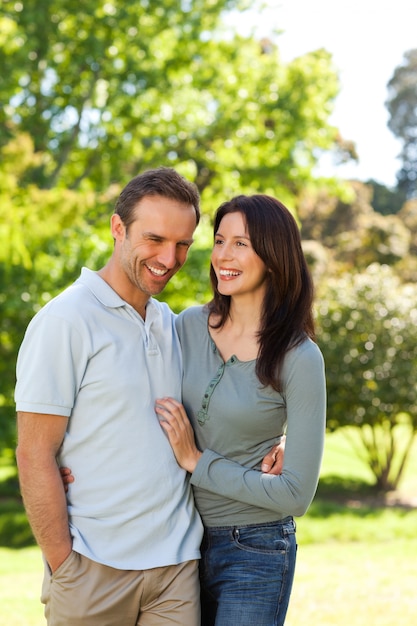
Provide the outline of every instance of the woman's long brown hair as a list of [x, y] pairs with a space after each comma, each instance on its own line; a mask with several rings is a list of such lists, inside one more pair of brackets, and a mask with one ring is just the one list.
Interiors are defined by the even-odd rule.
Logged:
[[[215, 236], [224, 216], [230, 213], [241, 212], [246, 222], [249, 236], [254, 250], [267, 267], [267, 288], [263, 304], [260, 329], [258, 333], [259, 349], [256, 367], [256, 374], [262, 384], [271, 386], [278, 391], [282, 391], [282, 364], [287, 351], [299, 344], [307, 337], [315, 339], [315, 332], [313, 314], [313, 282], [302, 249], [299, 228], [290, 211], [278, 199], [262, 194], [248, 196], [240, 195], [221, 205], [215, 214], [214, 229]], [[213, 290], [213, 298], [207, 305], [209, 312], [220, 319], [216, 324], [210, 323], [213, 328], [221, 328], [227, 320], [230, 310], [230, 296], [221, 295], [217, 288], [217, 279], [212, 265], [210, 271], [210, 278]]]

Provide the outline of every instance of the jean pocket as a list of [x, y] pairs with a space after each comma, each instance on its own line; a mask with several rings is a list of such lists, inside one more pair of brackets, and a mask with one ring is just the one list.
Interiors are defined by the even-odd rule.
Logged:
[[290, 540], [287, 535], [283, 536], [282, 529], [268, 526], [262, 527], [257, 526], [256, 528], [247, 527], [243, 528], [236, 528], [233, 533], [236, 546], [243, 550], [266, 554], [284, 554], [289, 550], [290, 544]]

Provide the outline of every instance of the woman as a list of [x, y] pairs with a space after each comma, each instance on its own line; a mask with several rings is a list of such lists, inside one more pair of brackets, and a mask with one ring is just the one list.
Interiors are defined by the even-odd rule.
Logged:
[[[302, 250], [298, 227], [290, 212], [277, 199], [264, 195], [237, 197], [221, 205], [215, 217], [214, 240], [210, 273], [214, 297], [206, 306], [188, 309], [178, 316], [177, 325], [184, 357], [183, 394], [184, 406], [172, 398], [158, 399], [156, 409], [179, 464], [190, 473], [196, 502], [205, 526], [200, 569], [203, 626], [276, 626], [284, 624], [294, 575], [296, 548], [294, 516], [304, 515], [316, 492], [323, 449], [325, 426], [325, 379], [322, 355], [314, 340], [312, 283]], [[262, 458], [285, 431], [287, 437], [282, 475], [263, 474], [261, 470]]]

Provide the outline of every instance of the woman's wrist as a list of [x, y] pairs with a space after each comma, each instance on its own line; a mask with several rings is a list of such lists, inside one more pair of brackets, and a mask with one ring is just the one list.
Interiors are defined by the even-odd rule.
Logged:
[[189, 466], [184, 468], [188, 471], [188, 472], [192, 474], [195, 470], [198, 463], [202, 455], [202, 452], [198, 451], [197, 451], [193, 458], [188, 465]]

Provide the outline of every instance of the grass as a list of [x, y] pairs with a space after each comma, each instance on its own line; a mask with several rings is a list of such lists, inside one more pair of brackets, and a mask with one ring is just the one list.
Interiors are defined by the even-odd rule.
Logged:
[[40, 602], [40, 593], [42, 581], [42, 571], [43, 567], [39, 548], [33, 547], [20, 549], [0, 548], [0, 626], [45, 626], [46, 622], [43, 616], [43, 607]]
[[[415, 590], [417, 583], [417, 509], [412, 505], [417, 499], [417, 441], [415, 445], [398, 493], [393, 495], [404, 504], [390, 507], [374, 494], [371, 489], [372, 477], [366, 467], [356, 458], [342, 433], [338, 432], [327, 437], [321, 481], [316, 498], [307, 515], [297, 521], [297, 536], [299, 545], [295, 581], [286, 626], [334, 626], [367, 626], [374, 624], [381, 626], [413, 623], [417, 612], [417, 597]], [[45, 626], [42, 606], [39, 600], [43, 568], [40, 552], [37, 547], [28, 545], [32, 540], [19, 500], [16, 496], [16, 480], [9, 463], [0, 461], [0, 567], [0, 626]]]
[[24, 512], [19, 494], [18, 482], [15, 470], [10, 464], [6, 465], [3, 458], [0, 465], [0, 546], [18, 548], [33, 545], [33, 537]]
[[389, 626], [414, 623], [417, 612], [417, 510], [415, 506], [417, 499], [417, 446], [416, 442], [398, 493], [390, 495], [392, 499], [411, 504], [407, 506], [383, 506], [371, 491], [372, 474], [354, 455], [347, 439], [339, 432], [327, 437], [321, 480], [316, 498], [307, 515], [297, 522], [298, 551], [296, 573], [286, 626], [335, 626]]
[[329, 543], [300, 546], [292, 596], [286, 622], [286, 626], [356, 626], [393, 626], [399, 624], [414, 624], [417, 613], [417, 539], [406, 540], [394, 536], [391, 541], [380, 543], [359, 542], [355, 543]]
[[[405, 541], [397, 538], [388, 543], [317, 543], [299, 547], [295, 581], [286, 626], [366, 626], [392, 626], [396, 624], [414, 624], [417, 613], [417, 597], [415, 592], [417, 581], [417, 539]], [[0, 626], [45, 626], [42, 606], [39, 600], [42, 575], [42, 565], [39, 549], [34, 547], [17, 550], [0, 548]]]

